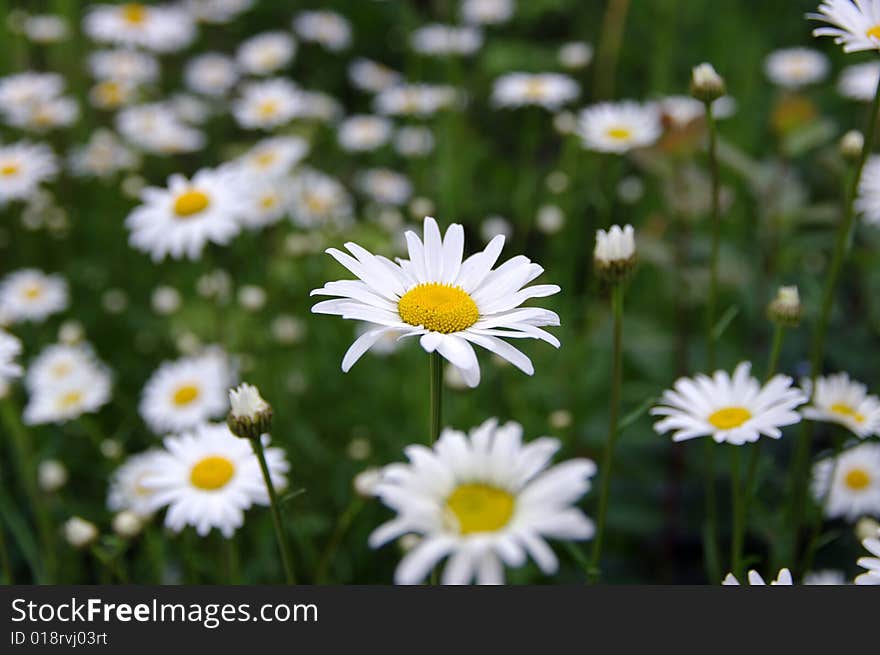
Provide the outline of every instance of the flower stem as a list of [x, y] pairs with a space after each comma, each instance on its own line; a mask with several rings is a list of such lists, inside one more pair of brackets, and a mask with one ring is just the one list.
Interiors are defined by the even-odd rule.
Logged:
[[594, 101], [602, 100], [613, 96], [614, 81], [617, 62], [629, 6], [629, 0], [609, 0], [603, 20], [601, 33], [602, 37], [598, 48], [594, 89]]
[[846, 438], [845, 432], [837, 438], [835, 443], [831, 470], [828, 479], [827, 486], [821, 498], [819, 507], [814, 520], [805, 552], [803, 565], [800, 572], [804, 573], [810, 570], [815, 554], [818, 549], [818, 543], [824, 519], [827, 509], [836, 476], [840, 458]]
[[776, 372], [781, 351], [781, 347], [784, 334], [784, 327], [779, 324], [775, 324], [770, 352], [765, 380], [768, 381]]
[[287, 538], [283, 528], [280, 506], [266, 461], [262, 441], [258, 438], [250, 440], [253, 450], [258, 460], [270, 500], [270, 505], [276, 536], [277, 542], [281, 557], [287, 584], [296, 584], [288, 547]]
[[602, 476], [599, 499], [596, 534], [594, 539], [588, 577], [592, 583], [599, 579], [601, 572], [599, 564], [607, 514], [614, 449], [618, 433], [618, 422], [622, 382], [622, 330], [623, 320], [624, 286], [622, 282], [618, 282], [612, 289], [611, 302], [613, 322], [612, 366], [609, 428], [602, 463]]
[[433, 445], [438, 438], [441, 430], [442, 416], [442, 385], [443, 367], [442, 356], [436, 351], [430, 355], [430, 413], [429, 436], [429, 445]]
[[731, 548], [731, 569], [734, 575], [740, 578], [742, 571], [742, 560], [745, 530], [745, 506], [740, 487], [741, 477], [740, 446], [732, 444], [730, 454], [731, 472], [732, 514], [733, 514]]

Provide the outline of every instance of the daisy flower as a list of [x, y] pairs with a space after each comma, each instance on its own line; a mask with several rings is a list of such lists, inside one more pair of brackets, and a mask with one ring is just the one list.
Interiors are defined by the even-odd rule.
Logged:
[[453, 87], [442, 85], [420, 84], [400, 84], [381, 91], [374, 99], [374, 104], [377, 112], [384, 115], [407, 116], [429, 116], [454, 104], [457, 97], [457, 92]]
[[359, 152], [375, 150], [388, 142], [391, 137], [393, 126], [392, 122], [385, 117], [370, 115], [353, 115], [342, 121], [337, 128], [337, 139], [341, 147], [348, 152]]
[[44, 389], [68, 385], [77, 379], [92, 377], [95, 373], [104, 371], [103, 365], [97, 358], [89, 345], [85, 344], [70, 345], [66, 344], [53, 344], [43, 349], [40, 354], [29, 364], [25, 378], [25, 385], [31, 394], [36, 394]]
[[83, 29], [90, 38], [98, 42], [111, 43], [123, 46], [135, 46], [163, 53], [179, 51], [186, 47], [195, 39], [196, 33], [195, 23], [188, 12], [171, 4], [163, 5], [150, 5], [138, 3], [128, 3], [119, 5], [95, 5], [89, 9], [83, 21]]
[[17, 112], [56, 98], [64, 91], [64, 78], [56, 73], [47, 73], [27, 71], [0, 78], [0, 111], [7, 113]]
[[410, 43], [413, 50], [421, 54], [437, 56], [452, 55], [470, 55], [479, 50], [483, 42], [482, 32], [478, 29], [470, 26], [457, 26], [432, 23], [415, 30], [410, 37]]
[[24, 200], [33, 196], [41, 184], [54, 178], [58, 171], [58, 167], [55, 156], [51, 149], [43, 144], [35, 144], [25, 141], [21, 141], [8, 145], [0, 145], [0, 207], [13, 200]]
[[843, 69], [840, 75], [837, 88], [839, 93], [846, 98], [862, 102], [869, 102], [873, 99], [880, 77], [880, 62], [870, 61], [849, 66]]
[[822, 81], [827, 77], [830, 68], [830, 64], [827, 57], [817, 50], [800, 47], [777, 50], [768, 55], [764, 63], [765, 74], [772, 83], [787, 89], [796, 89]]
[[302, 227], [315, 227], [323, 225], [330, 225], [341, 228], [350, 224], [353, 210], [351, 196], [345, 188], [336, 178], [308, 168], [297, 173], [290, 184], [290, 209], [293, 222]]
[[22, 350], [21, 342], [14, 336], [0, 329], [0, 389], [6, 386], [11, 379], [19, 377], [22, 373], [22, 368], [16, 361]]
[[95, 51], [88, 56], [88, 66], [93, 77], [100, 80], [110, 80], [128, 83], [136, 86], [154, 83], [159, 79], [159, 63], [155, 56], [141, 51], [123, 48], [119, 49]]
[[855, 202], [855, 209], [863, 218], [865, 222], [871, 225], [880, 225], [880, 156], [872, 155], [868, 159], [864, 167], [859, 183], [857, 196]]
[[[776, 585], [789, 586], [793, 585], [792, 577], [789, 568], [781, 568], [776, 579], [770, 582], [770, 585]], [[762, 576], [754, 570], [748, 571], [748, 584], [752, 586], [764, 586], [766, 584]], [[728, 573], [722, 582], [722, 585], [729, 586], [738, 586], [741, 584], [738, 580], [732, 573]]]
[[494, 25], [506, 22], [513, 16], [515, 9], [515, 0], [462, 0], [460, 10], [462, 20], [466, 23], [477, 25]]
[[292, 37], [286, 32], [275, 31], [262, 33], [245, 40], [239, 47], [236, 54], [236, 60], [242, 71], [254, 75], [265, 75], [273, 73], [285, 66], [294, 58], [296, 43]]
[[501, 338], [539, 338], [559, 348], [559, 341], [541, 327], [559, 325], [558, 314], [542, 308], [520, 307], [527, 299], [552, 295], [560, 291], [559, 286], [547, 284], [522, 288], [540, 275], [544, 269], [523, 256], [516, 256], [494, 269], [504, 243], [504, 236], [495, 237], [484, 250], [463, 260], [464, 231], [461, 225], [451, 224], [443, 238], [437, 223], [432, 217], [425, 217], [423, 241], [411, 230], [405, 234], [410, 259], [395, 263], [381, 256], [376, 256], [350, 241], [344, 245], [353, 256], [332, 248], [326, 251], [360, 279], [330, 282], [311, 294], [340, 297], [317, 303], [311, 311], [374, 323], [377, 327], [356, 340], [343, 358], [342, 368], [345, 372], [380, 338], [390, 330], [404, 336], [419, 336], [421, 346], [429, 353], [437, 351], [458, 369], [471, 388], [479, 384], [480, 368], [471, 343], [486, 348], [530, 375], [535, 371], [529, 358]]
[[420, 157], [428, 154], [433, 150], [435, 142], [433, 133], [429, 128], [421, 126], [402, 126], [396, 132], [394, 136], [394, 148], [401, 155], [405, 157]]
[[230, 57], [220, 53], [209, 52], [202, 54], [188, 61], [184, 70], [184, 81], [187, 87], [197, 93], [212, 97], [222, 97], [238, 82], [239, 73], [235, 63]]
[[130, 511], [143, 518], [151, 516], [150, 502], [153, 495], [153, 489], [144, 486], [143, 481], [152, 475], [159, 473], [157, 456], [162, 452], [158, 449], [152, 449], [129, 457], [119, 468], [115, 470], [110, 479], [107, 503], [108, 509], [115, 512]]
[[309, 151], [309, 143], [302, 138], [293, 136], [280, 136], [264, 139], [258, 142], [249, 150], [235, 161], [240, 168], [242, 173], [258, 176], [275, 178], [286, 176], [291, 170], [295, 166], [305, 158]]
[[750, 374], [751, 364], [743, 361], [736, 368], [731, 379], [726, 371], [716, 371], [712, 378], [701, 374], [694, 378], [679, 378], [674, 385], [674, 389], [663, 391], [662, 404], [651, 409], [651, 414], [665, 417], [653, 426], [658, 433], [673, 431], [672, 439], [676, 442], [709, 435], [717, 443], [727, 442], [738, 445], [757, 441], [761, 435], [776, 439], [781, 437], [781, 427], [797, 423], [802, 419], [795, 408], [808, 399], [798, 388], [792, 386], [792, 379], [783, 375], [777, 375], [763, 385]]
[[130, 244], [137, 249], [149, 253], [155, 262], [169, 256], [177, 260], [185, 256], [194, 260], [199, 258], [206, 243], [227, 244], [240, 230], [240, 218], [245, 211], [241, 190], [236, 182], [240, 179], [232, 171], [224, 169], [201, 169], [189, 180], [178, 174], [170, 176], [167, 188], [146, 187], [141, 193], [142, 204], [127, 215], [126, 224], [131, 233]]
[[228, 409], [227, 390], [232, 383], [234, 375], [225, 356], [218, 353], [208, 353], [163, 363], [150, 378], [144, 388], [139, 407], [140, 414], [154, 434], [163, 434], [189, 429], [210, 419], [222, 417]]
[[880, 444], [872, 443], [862, 443], [841, 453], [836, 459], [830, 458], [819, 461], [813, 466], [813, 494], [820, 505], [824, 504], [825, 515], [830, 518], [843, 517], [852, 522], [864, 515], [880, 517]]
[[535, 74], [514, 72], [505, 75], [495, 80], [492, 95], [492, 101], [495, 106], [504, 107], [518, 107], [528, 105], [540, 106], [550, 110], [557, 110], [577, 97], [580, 92], [580, 87], [573, 79], [565, 75], [554, 73], [545, 73]]
[[589, 489], [596, 465], [588, 459], [574, 459], [549, 468], [549, 462], [561, 445], [556, 439], [541, 437], [525, 445], [521, 425], [511, 422], [500, 426], [494, 418], [466, 433], [446, 428], [432, 448], [414, 444], [404, 449], [410, 463], [385, 466], [373, 493], [398, 515], [377, 529], [368, 540], [373, 548], [405, 534], [419, 535], [422, 540], [402, 559], [395, 573], [396, 584], [414, 584], [423, 580], [437, 563], [449, 556], [440, 581], [444, 584], [468, 584], [474, 577], [479, 584], [504, 584], [504, 566], [520, 567], [530, 555], [546, 575], [557, 571], [558, 561], [545, 539], [584, 540], [594, 535], [593, 523], [574, 505]]
[[849, 584], [843, 571], [837, 570], [820, 570], [805, 573], [802, 582], [803, 585], [812, 586], [841, 586]]
[[205, 146], [205, 137], [203, 133], [183, 123], [173, 109], [161, 102], [124, 108], [115, 118], [116, 129], [128, 141], [141, 150], [156, 154], [167, 155], [198, 151]]
[[880, 49], [880, 5], [874, 0], [826, 0], [819, 5], [817, 13], [808, 13], [807, 18], [828, 23], [831, 27], [818, 27], [813, 32], [813, 36], [832, 36], [837, 44], [842, 45], [845, 53]]
[[243, 87], [241, 96], [233, 105], [232, 112], [239, 125], [247, 129], [273, 129], [283, 125], [302, 114], [304, 103], [301, 93], [293, 83], [283, 78], [274, 78], [259, 82], [251, 82]]
[[184, 0], [184, 5], [189, 13], [198, 21], [213, 24], [226, 24], [231, 22], [254, 5], [255, 0]]
[[581, 69], [589, 65], [593, 58], [594, 50], [590, 43], [576, 41], [563, 44], [559, 49], [557, 57], [560, 64], [565, 68], [571, 70]]
[[139, 164], [139, 157], [129, 148], [124, 145], [111, 130], [104, 129], [97, 129], [92, 134], [88, 142], [73, 149], [69, 156], [69, 167], [72, 173], [77, 176], [106, 178], [120, 171], [135, 169]]
[[855, 584], [860, 585], [880, 585], [880, 530], [876, 536], [867, 538], [862, 541], [863, 546], [868, 550], [873, 557], [863, 556], [857, 560], [857, 565], [867, 570], [855, 578]]
[[825, 377], [817, 377], [814, 389], [809, 379], [804, 379], [801, 384], [805, 394], [811, 398], [810, 404], [800, 409], [803, 416], [811, 420], [833, 422], [842, 425], [861, 438], [868, 437], [880, 433], [880, 399], [873, 395], [869, 395], [865, 385], [851, 379], [847, 373], [838, 373]]
[[[153, 456], [152, 469], [139, 483], [150, 492], [146, 506], [153, 512], [167, 506], [165, 525], [177, 533], [187, 525], [193, 525], [200, 536], [205, 536], [213, 528], [217, 528], [225, 538], [231, 538], [235, 530], [243, 524], [245, 510], [254, 504], [269, 505], [269, 499], [258, 461], [252, 450], [249, 440], [235, 437], [225, 424], [202, 424], [189, 433], [166, 437], [163, 442], [164, 449]], [[264, 450], [273, 485], [278, 490], [286, 487], [286, 475], [289, 466], [281, 449], [270, 447]], [[264, 444], [270, 443], [266, 434]]]
[[23, 420], [26, 425], [39, 425], [53, 423], [61, 423], [75, 419], [86, 413], [94, 413], [110, 400], [111, 392], [111, 375], [104, 369], [94, 367], [74, 377], [70, 377], [65, 383], [38, 389], [31, 397], [23, 412]]
[[51, 315], [65, 310], [68, 305], [68, 293], [66, 280], [58, 274], [48, 275], [37, 269], [21, 269], [7, 275], [0, 283], [0, 320], [15, 323], [26, 321], [41, 322]]
[[650, 146], [658, 139], [662, 131], [659, 113], [654, 105], [647, 106], [631, 101], [605, 102], [590, 106], [580, 112], [578, 119], [577, 132], [585, 148], [598, 151], [622, 154], [634, 149]]
[[370, 197], [374, 202], [385, 205], [399, 206], [405, 204], [412, 195], [412, 184], [405, 175], [389, 169], [378, 168], [364, 171], [357, 176], [357, 184], [361, 191]]
[[44, 44], [56, 43], [65, 40], [69, 35], [69, 29], [67, 23], [59, 16], [52, 14], [44, 14], [42, 15], [32, 15], [27, 17], [24, 22], [23, 30], [28, 39], [35, 43]]
[[6, 122], [11, 126], [26, 130], [41, 132], [73, 124], [79, 116], [79, 106], [74, 98], [66, 97], [57, 97], [40, 102], [28, 107], [9, 112], [6, 116]]
[[349, 22], [340, 14], [330, 11], [304, 11], [296, 16], [293, 23], [294, 30], [303, 41], [316, 43], [331, 51], [340, 51], [346, 49], [351, 43], [351, 28]]
[[378, 92], [400, 83], [403, 79], [400, 73], [378, 62], [361, 57], [352, 61], [348, 68], [348, 75], [351, 82], [355, 87], [363, 91], [374, 93]]

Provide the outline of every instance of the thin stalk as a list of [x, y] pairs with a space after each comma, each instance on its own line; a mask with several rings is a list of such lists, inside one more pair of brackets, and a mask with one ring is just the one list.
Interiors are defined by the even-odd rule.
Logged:
[[742, 571], [742, 561], [745, 531], [745, 508], [744, 499], [740, 489], [741, 475], [740, 446], [732, 445], [730, 454], [732, 506], [733, 519], [731, 545], [731, 569], [734, 575], [740, 578]]
[[258, 438], [250, 440], [254, 452], [257, 457], [270, 500], [270, 505], [277, 543], [279, 549], [287, 583], [291, 585], [296, 583], [286, 535], [283, 528], [280, 506], [266, 461], [262, 441]]
[[365, 505], [364, 500], [359, 497], [355, 497], [339, 517], [333, 532], [316, 568], [315, 582], [318, 584], [326, 583], [326, 577], [329, 566], [343, 538], [354, 519]]
[[442, 416], [442, 401], [443, 369], [442, 356], [436, 351], [430, 355], [430, 412], [429, 435], [429, 445], [433, 445], [438, 438], [441, 430]]
[[781, 347], [784, 334], [784, 327], [777, 323], [774, 328], [770, 352], [765, 380], [769, 380], [775, 373], [778, 367], [778, 363], [781, 351]]
[[588, 576], [591, 582], [595, 582], [599, 579], [601, 572], [599, 565], [608, 507], [614, 448], [618, 435], [618, 423], [622, 382], [622, 331], [623, 321], [624, 287], [623, 282], [617, 282], [612, 290], [611, 301], [613, 324], [612, 365], [609, 428], [602, 463], [602, 478], [600, 490], [596, 532], [594, 540]]
[[818, 549], [818, 543], [824, 519], [837, 473], [840, 458], [846, 437], [845, 434], [838, 437], [835, 444], [832, 463], [831, 471], [828, 478], [828, 483], [820, 501], [820, 505], [814, 519], [806, 549], [803, 564], [801, 568], [802, 574], [810, 570], [815, 554]]
[[629, 7], [629, 0], [609, 0], [603, 19], [600, 41], [597, 56], [595, 79], [595, 88], [594, 102], [612, 97], [617, 62]]

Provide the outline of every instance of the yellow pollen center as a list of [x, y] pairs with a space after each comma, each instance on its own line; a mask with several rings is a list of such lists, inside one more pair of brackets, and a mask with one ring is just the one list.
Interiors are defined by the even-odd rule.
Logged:
[[257, 108], [257, 112], [261, 118], [270, 118], [276, 115], [279, 109], [279, 104], [276, 100], [266, 100], [260, 103]]
[[98, 84], [95, 92], [100, 103], [113, 106], [121, 104], [123, 100], [122, 87], [117, 82], [111, 81], [106, 81]]
[[268, 195], [263, 197], [260, 201], [260, 206], [264, 209], [270, 209], [276, 206], [277, 202], [277, 198], [273, 195]]
[[862, 423], [865, 417], [849, 405], [844, 403], [834, 403], [830, 408], [832, 412], [839, 414], [845, 417], [851, 418], [858, 423]]
[[0, 175], [5, 176], [13, 176], [17, 174], [20, 170], [20, 166], [16, 163], [8, 163], [0, 166]]
[[877, 24], [866, 31], [866, 36], [878, 39], [880, 39], [880, 24]]
[[325, 198], [319, 195], [308, 193], [304, 198], [306, 206], [313, 212], [319, 214], [327, 213], [330, 208], [330, 202]]
[[52, 366], [51, 371], [51, 375], [55, 378], [62, 378], [68, 375], [71, 371], [73, 367], [70, 362], [63, 361], [56, 364]]
[[539, 78], [537, 79], [531, 79], [526, 83], [525, 96], [530, 99], [541, 99], [545, 94], [545, 81]]
[[497, 531], [504, 527], [508, 522], [513, 514], [515, 499], [509, 492], [492, 486], [477, 483], [459, 485], [446, 500], [446, 510], [455, 520], [460, 534], [466, 534]]
[[191, 189], [179, 195], [174, 202], [174, 210], [178, 217], [185, 218], [198, 213], [206, 209], [210, 203], [208, 195], [203, 192], [196, 189]]
[[147, 14], [147, 9], [144, 5], [136, 3], [131, 3], [123, 6], [121, 12], [124, 19], [129, 23], [137, 25], [141, 24], [146, 20]]
[[25, 299], [30, 300], [34, 300], [38, 298], [42, 295], [42, 288], [38, 285], [34, 284], [26, 287], [23, 291], [23, 295]]
[[606, 134], [609, 138], [617, 140], [625, 140], [631, 138], [632, 134], [631, 130], [625, 127], [612, 127], [607, 129]]
[[746, 409], [742, 407], [727, 407], [715, 411], [708, 419], [709, 423], [715, 427], [723, 430], [736, 428], [742, 425], [752, 417], [751, 413]]
[[188, 405], [198, 398], [200, 391], [198, 387], [194, 385], [185, 385], [178, 388], [173, 395], [173, 401], [176, 406], [184, 406]]
[[191, 471], [190, 478], [191, 483], [196, 487], [203, 490], [211, 491], [219, 489], [225, 486], [233, 476], [235, 471], [235, 467], [231, 461], [225, 457], [219, 456], [210, 456], [201, 460], [194, 465]]
[[266, 151], [258, 154], [253, 158], [257, 166], [262, 168], [266, 168], [270, 166], [275, 162], [276, 156], [274, 152], [270, 151]]
[[871, 484], [871, 478], [868, 472], [864, 469], [854, 468], [847, 472], [844, 479], [846, 485], [851, 489], [857, 491], [863, 490]]
[[411, 325], [422, 326], [427, 330], [447, 334], [464, 330], [476, 323], [479, 318], [479, 310], [473, 299], [461, 287], [437, 283], [429, 283], [416, 286], [401, 297], [398, 303], [398, 312], [402, 320]]
[[77, 406], [83, 401], [83, 392], [76, 390], [65, 393], [58, 401], [61, 408], [66, 409]]

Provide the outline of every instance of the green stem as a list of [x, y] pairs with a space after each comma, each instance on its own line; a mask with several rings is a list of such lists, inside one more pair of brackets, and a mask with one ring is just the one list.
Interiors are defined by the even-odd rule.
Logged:
[[322, 584], [326, 582], [327, 569], [335, 554], [343, 537], [354, 519], [364, 506], [364, 500], [356, 496], [340, 516], [337, 522], [330, 540], [319, 561], [316, 571], [315, 580], [317, 584]]
[[611, 301], [613, 321], [612, 365], [609, 428], [602, 463], [602, 477], [600, 490], [596, 532], [594, 540], [588, 576], [591, 582], [596, 582], [602, 573], [599, 565], [607, 514], [614, 449], [618, 434], [618, 423], [622, 382], [622, 336], [624, 293], [624, 284], [618, 281], [612, 289]]
[[778, 365], [784, 333], [784, 328], [781, 324], [776, 324], [774, 330], [766, 375], [765, 376], [765, 380], [769, 380], [775, 373], [778, 367]]
[[433, 445], [438, 438], [441, 430], [442, 416], [442, 403], [443, 367], [442, 356], [436, 351], [430, 355], [430, 413], [429, 436], [429, 445]]
[[278, 545], [285, 574], [286, 582], [291, 585], [296, 584], [286, 536], [284, 531], [279, 501], [271, 479], [270, 473], [266, 461], [262, 441], [258, 438], [250, 440], [254, 452], [257, 457], [270, 500], [270, 507]]
[[840, 458], [846, 437], [846, 433], [838, 437], [835, 444], [831, 471], [828, 479], [828, 483], [820, 501], [818, 511], [815, 516], [811, 530], [804, 557], [804, 561], [800, 571], [802, 575], [810, 570], [815, 554], [818, 549], [818, 543], [824, 519], [827, 509], [836, 476]]
[[740, 486], [741, 477], [740, 446], [732, 444], [730, 453], [731, 467], [731, 487], [733, 520], [731, 546], [731, 569], [734, 575], [740, 578], [742, 571], [742, 559], [745, 531], [745, 511], [744, 500], [741, 493]]
[[615, 72], [629, 6], [629, 0], [609, 0], [603, 19], [601, 34], [601, 40], [599, 44], [596, 64], [594, 101], [606, 99], [613, 96]]

